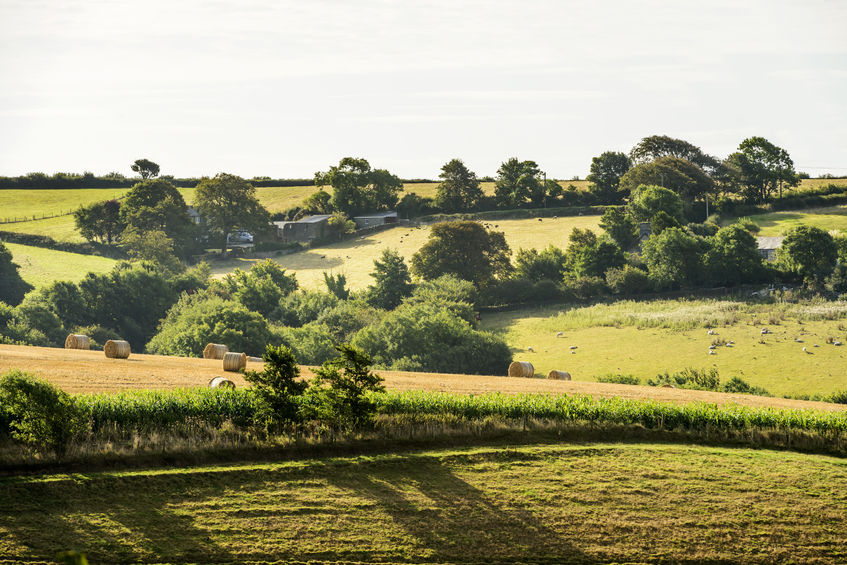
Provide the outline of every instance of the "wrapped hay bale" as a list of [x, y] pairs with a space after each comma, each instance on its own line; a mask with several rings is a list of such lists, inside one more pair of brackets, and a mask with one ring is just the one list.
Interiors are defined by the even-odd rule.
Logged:
[[264, 361], [262, 357], [259, 357], [249, 356], [248, 359], [249, 362], [258, 363], [264, 363]]
[[534, 366], [529, 362], [524, 362], [514, 361], [509, 365], [508, 372], [508, 376], [513, 377], [517, 377], [530, 378], [534, 376]]
[[131, 352], [130, 345], [127, 341], [121, 340], [108, 340], [104, 346], [104, 353], [107, 358], [124, 359], [128, 358]]
[[231, 380], [224, 377], [215, 377], [209, 381], [209, 388], [213, 389], [218, 388], [235, 389], [236, 387], [235, 383]]
[[226, 345], [209, 343], [203, 350], [203, 359], [223, 359], [224, 355], [228, 352], [228, 348]]
[[239, 353], [227, 352], [223, 358], [223, 370], [235, 372], [242, 370], [246, 367], [247, 357], [245, 353]]
[[89, 337], [85, 335], [77, 334], [69, 334], [66, 339], [65, 344], [65, 349], [75, 349], [90, 350], [91, 343]]
[[558, 380], [565, 380], [570, 381], [571, 377], [570, 373], [563, 371], [556, 370], [552, 370], [547, 374], [547, 379]]

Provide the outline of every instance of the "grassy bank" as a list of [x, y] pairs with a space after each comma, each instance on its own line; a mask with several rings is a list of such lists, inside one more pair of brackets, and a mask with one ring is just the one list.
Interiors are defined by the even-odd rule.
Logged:
[[14, 262], [20, 266], [20, 274], [23, 279], [36, 287], [47, 285], [57, 280], [79, 282], [88, 272], [103, 273], [110, 271], [117, 261], [111, 258], [73, 253], [26, 245], [7, 243], [5, 245], [12, 254]]
[[510, 442], [479, 447], [299, 460], [291, 462], [0, 478], [0, 497], [5, 505], [0, 521], [0, 563], [50, 561], [61, 548], [84, 550], [91, 562], [348, 562], [437, 563], [730, 561], [751, 563], [841, 561], [847, 558], [847, 469], [843, 460], [828, 457], [738, 449], [646, 444], [517, 444]]

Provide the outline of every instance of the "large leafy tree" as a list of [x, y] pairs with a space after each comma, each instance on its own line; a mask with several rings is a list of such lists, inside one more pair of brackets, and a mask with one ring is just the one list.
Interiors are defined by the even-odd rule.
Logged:
[[702, 238], [689, 233], [681, 228], [672, 227], [664, 230], [659, 234], [652, 236], [643, 243], [642, 250], [642, 257], [647, 265], [650, 279], [659, 289], [695, 286], [701, 283], [704, 277], [703, 255], [709, 250], [709, 244]]
[[131, 170], [139, 174], [143, 180], [154, 178], [158, 176], [160, 171], [159, 165], [148, 159], [137, 159], [131, 166]]
[[672, 156], [666, 156], [647, 163], [636, 165], [622, 176], [620, 182], [620, 189], [632, 193], [639, 185], [656, 185], [665, 187], [674, 191], [685, 201], [690, 203], [697, 199], [702, 198], [714, 192], [714, 182], [699, 166], [687, 160]]
[[428, 241], [412, 256], [412, 273], [424, 279], [431, 280], [446, 274], [454, 274], [461, 278], [472, 282], [479, 287], [487, 285], [496, 277], [507, 274], [511, 269], [509, 256], [511, 252], [502, 232], [490, 232], [477, 222], [471, 221], [442, 222], [433, 226]]
[[621, 249], [627, 250], [634, 246], [638, 239], [638, 227], [636, 222], [630, 214], [624, 209], [620, 207], [608, 207], [601, 218], [599, 225], [613, 241], [615, 241]]
[[97, 240], [111, 245], [126, 227], [120, 213], [120, 203], [116, 199], [94, 203], [87, 206], [82, 206], [73, 212], [76, 226], [82, 236], [89, 241]]
[[141, 233], [149, 231], [160, 230], [173, 240], [175, 253], [184, 257], [195, 245], [196, 228], [188, 214], [186, 204], [182, 196], [173, 184], [163, 179], [152, 179], [140, 182], [131, 188], [120, 208], [120, 219], [126, 225], [126, 229], [132, 228]]
[[521, 161], [516, 158], [511, 158], [501, 164], [497, 172], [497, 177], [495, 185], [495, 195], [501, 206], [510, 207], [521, 205], [528, 200], [535, 205], [541, 205], [544, 201], [546, 194], [546, 186], [541, 180], [541, 172], [537, 164], [532, 160]]
[[255, 232], [267, 231], [271, 215], [257, 199], [255, 187], [239, 176], [226, 173], [220, 173], [213, 178], [203, 180], [196, 186], [194, 205], [206, 220], [209, 230], [220, 239], [222, 252], [226, 251], [227, 235], [237, 228]]
[[534, 248], [518, 250], [515, 261], [515, 277], [536, 282], [543, 280], [561, 281], [565, 272], [566, 255], [563, 250], [551, 244], [540, 252]]
[[763, 276], [763, 256], [758, 252], [756, 238], [739, 224], [734, 224], [720, 229], [714, 236], [709, 239], [710, 248], [705, 255], [704, 262], [708, 278], [712, 284], [723, 284], [732, 285], [758, 281]]
[[402, 189], [401, 179], [384, 169], [372, 169], [367, 159], [344, 157], [337, 166], [332, 166], [328, 171], [315, 173], [315, 185], [319, 187], [330, 186], [334, 189], [330, 202], [333, 209], [350, 216], [365, 212], [393, 209], [397, 205], [399, 193]]
[[590, 190], [600, 204], [618, 204], [625, 195], [619, 192], [620, 179], [631, 167], [630, 159], [623, 153], [608, 151], [592, 159], [590, 173], [586, 178], [591, 184]]
[[599, 238], [591, 229], [584, 229], [574, 228], [569, 238], [569, 245], [567, 251], [567, 268], [576, 277], [602, 277], [608, 269], [622, 267], [626, 261], [622, 251], [615, 243], [607, 238]]
[[469, 170], [461, 160], [453, 159], [443, 166], [439, 175], [442, 181], [437, 188], [435, 202], [438, 207], [449, 212], [469, 209], [478, 203], [484, 196], [478, 180], [476, 174]]
[[716, 158], [706, 154], [698, 147], [687, 141], [663, 135], [652, 135], [644, 138], [634, 146], [630, 153], [631, 160], [637, 164], [642, 164], [665, 157], [673, 157], [686, 160], [698, 166], [711, 174], [720, 167], [720, 161]]
[[394, 309], [401, 303], [403, 299], [411, 293], [413, 289], [408, 267], [403, 258], [396, 250], [386, 249], [379, 258], [374, 260], [374, 270], [371, 274], [375, 283], [367, 289], [367, 301], [374, 306], [388, 310]]
[[25, 294], [34, 288], [30, 284], [23, 280], [18, 272], [19, 266], [13, 262], [11, 253], [1, 240], [0, 243], [0, 302], [4, 302], [11, 305], [16, 305], [21, 302]]
[[651, 221], [657, 213], [664, 212], [678, 221], [683, 220], [683, 204], [681, 199], [673, 190], [653, 185], [641, 185], [634, 191], [628, 207], [628, 212], [635, 220], [643, 222]]
[[791, 229], [786, 234], [779, 252], [779, 259], [784, 268], [801, 276], [808, 282], [819, 282], [833, 272], [838, 258], [838, 248], [834, 239], [829, 233], [816, 227], [802, 225]]
[[737, 170], [747, 198], [756, 202], [767, 202], [778, 189], [781, 197], [783, 186], [796, 186], [799, 181], [795, 172], [793, 162], [786, 150], [775, 145], [763, 137], [750, 137], [741, 142], [737, 152], [729, 156], [728, 161], [729, 166]]

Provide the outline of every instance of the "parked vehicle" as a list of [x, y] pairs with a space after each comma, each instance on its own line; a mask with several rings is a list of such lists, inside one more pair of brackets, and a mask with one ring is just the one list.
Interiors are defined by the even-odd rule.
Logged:
[[227, 243], [230, 244], [253, 243], [254, 239], [252, 234], [246, 231], [240, 230], [228, 234], [227, 239]]

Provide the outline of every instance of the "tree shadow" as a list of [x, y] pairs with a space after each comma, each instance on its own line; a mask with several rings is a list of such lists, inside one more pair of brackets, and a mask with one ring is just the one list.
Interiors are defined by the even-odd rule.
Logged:
[[[368, 470], [366, 475], [333, 475], [328, 478], [334, 486], [371, 500], [409, 535], [413, 537], [425, 553], [425, 560], [437, 562], [522, 562], [545, 563], [585, 563], [594, 561], [576, 548], [565, 531], [556, 531], [544, 525], [537, 515], [524, 508], [495, 501], [486, 493], [457, 476], [448, 466], [439, 460], [424, 459], [392, 467], [386, 466]], [[400, 556], [385, 556], [396, 559]]]

